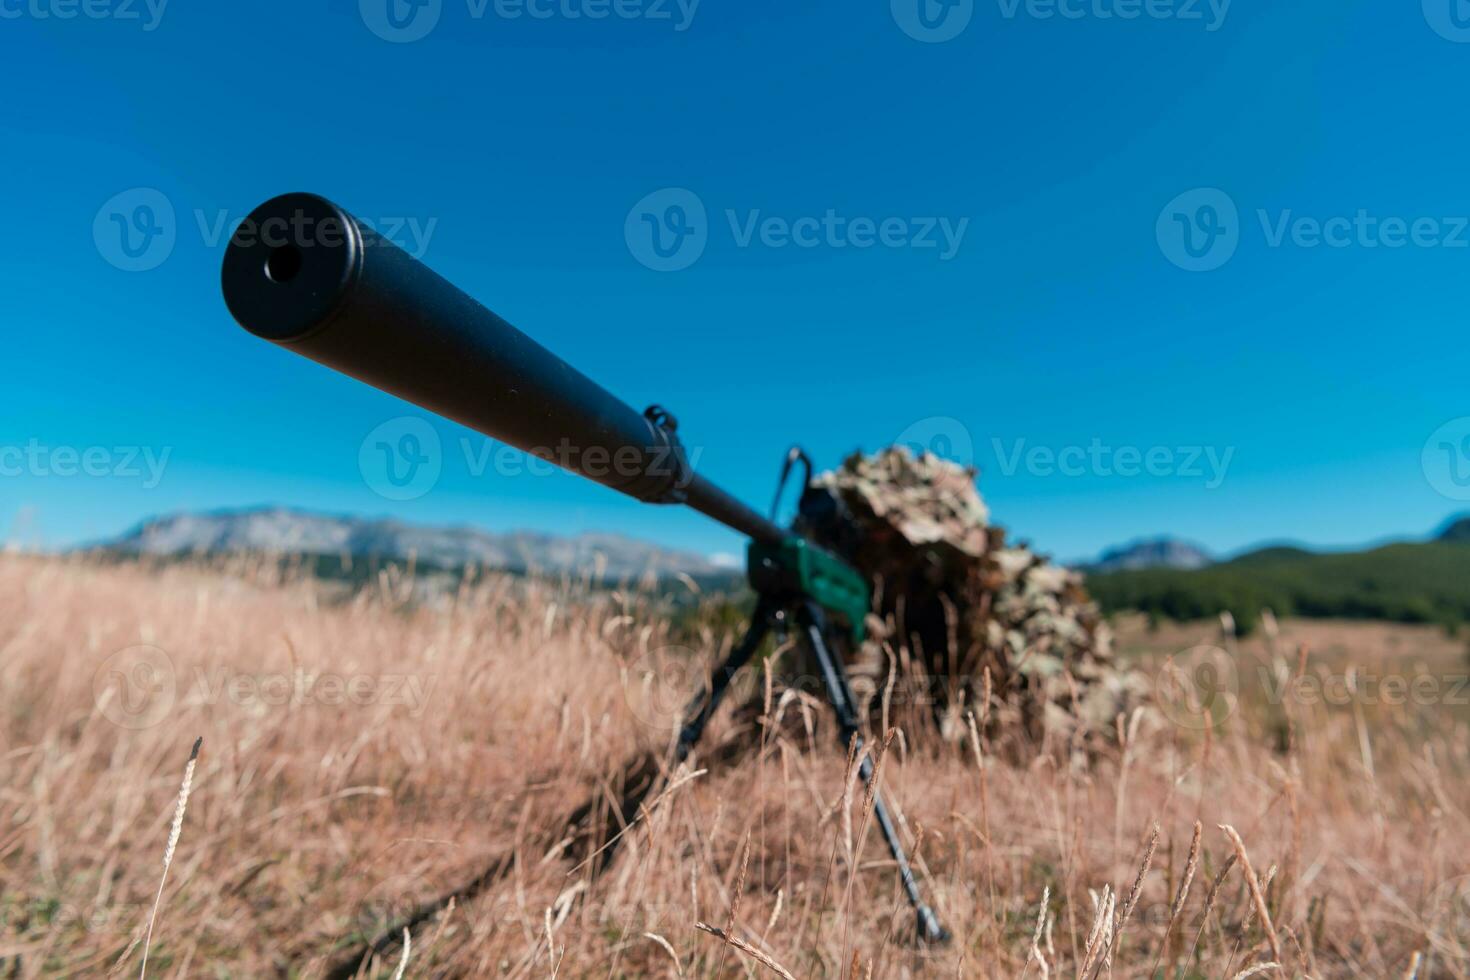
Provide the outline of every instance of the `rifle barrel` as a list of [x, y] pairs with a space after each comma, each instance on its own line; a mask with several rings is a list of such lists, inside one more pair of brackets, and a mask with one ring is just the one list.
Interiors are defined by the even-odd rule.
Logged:
[[341, 208], [317, 195], [297, 193], [276, 197], [258, 207], [234, 233], [223, 260], [222, 283], [226, 304], [236, 320], [251, 333], [482, 433], [645, 502], [682, 503], [755, 540], [776, 544], [789, 534], [693, 470], [676, 437], [653, 415], [636, 411]]

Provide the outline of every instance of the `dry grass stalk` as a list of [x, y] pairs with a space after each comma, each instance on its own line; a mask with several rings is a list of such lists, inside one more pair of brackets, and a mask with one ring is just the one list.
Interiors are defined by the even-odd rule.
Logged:
[[[659, 812], [661, 806], [680, 788], [687, 783], [707, 774], [707, 768], [691, 771], [681, 771], [680, 775], [669, 783], [651, 803], [644, 803], [631, 821], [609, 836], [605, 843], [590, 854], [573, 870], [579, 871], [592, 863], [655, 813]], [[558, 845], [564, 845], [568, 841], [562, 840]]]
[[716, 927], [703, 922], [697, 922], [695, 927], [716, 937], [726, 944], [749, 956], [785, 980], [795, 980], [794, 976], [771, 957], [743, 940]]
[[[555, 927], [552, 917], [552, 908], [546, 908], [543, 912], [543, 924], [548, 960], [551, 966], [551, 976], [553, 980], [558, 976], [561, 962], [565, 955], [565, 947], [562, 948], [561, 956], [558, 955], [555, 943]], [[532, 962], [538, 960], [534, 949], [530, 958]]]
[[866, 841], [880, 787], [884, 764], [891, 745], [898, 733], [898, 729], [889, 729], [885, 734], [881, 743], [876, 750], [866, 746], [872, 764], [862, 806], [860, 827], [855, 851], [850, 848], [849, 857], [849, 871], [842, 903], [843, 914], [850, 926], [850, 912], [852, 896], [858, 873], [858, 858]]
[[768, 936], [775, 927], [781, 913], [784, 899], [784, 889], [778, 889], [773, 907], [764, 931], [764, 935]]
[[195, 739], [186, 767], [177, 801], [163, 860], [163, 869], [154, 903], [150, 914], [143, 946], [139, 978], [145, 977], [151, 941], [167, 878], [181, 834], [184, 817], [191, 789], [193, 777], [202, 741], [202, 737]]
[[1275, 961], [1279, 963], [1283, 959], [1279, 942], [1263, 893], [1252, 869], [1246, 849], [1240, 836], [1232, 826], [1220, 824], [1220, 829], [1227, 835], [1241, 864], [1256, 911], [1259, 916]]
[[649, 939], [661, 947], [668, 955], [674, 964], [676, 977], [683, 977], [683, 972], [682, 965], [674, 949], [667, 939], [660, 935], [649, 932], [644, 932], [644, 937]]
[[404, 976], [411, 954], [411, 935], [409, 929], [403, 928], [402, 954], [394, 974], [392, 980], [401, 980]]
[[1193, 832], [1184, 870], [1179, 888], [1171, 904], [1169, 917], [1164, 934], [1160, 942], [1160, 949], [1149, 972], [1150, 977], [1155, 974], [1160, 964], [1168, 960], [1174, 928], [1186, 902], [1198, 866], [1202, 841], [1202, 823], [1196, 819], [1193, 826]]
[[1214, 908], [1219, 891], [1226, 877], [1237, 861], [1237, 857], [1233, 852], [1227, 858], [1216, 875], [1208, 891], [1201, 916], [1200, 925], [1190, 950], [1186, 957], [1186, 962], [1192, 960], [1198, 948], [1200, 940], [1203, 936], [1208, 926], [1210, 915]]
[[[988, 891], [991, 909], [995, 907], [996, 899], [990, 818], [989, 793], [989, 783], [979, 730], [974, 713], [969, 711], [967, 717], [971, 744], [980, 782], [981, 824], [984, 837]], [[991, 694], [991, 675], [988, 665], [983, 674], [983, 694], [985, 701], [982, 711], [988, 715]]]
[[[751, 846], [751, 835], [747, 830], [742, 850], [742, 854], [734, 890], [731, 900], [729, 913], [725, 933], [733, 935], [733, 929], [738, 916], [738, 909], [744, 889], [745, 879], [749, 861]], [[718, 966], [716, 972], [720, 972]]]
[[1198, 867], [1202, 838], [1202, 825], [1200, 821], [1194, 821], [1193, 834], [1180, 887], [1171, 906], [1169, 928], [1177, 920], [1187, 899], [1191, 885]]
[[[1261, 878], [1259, 883], [1262, 894], [1269, 898], [1278, 869], [1276, 865], [1272, 864]], [[1248, 931], [1256, 916], [1256, 910], [1254, 904], [1247, 914], [1242, 926], [1242, 932]]]
[[1040, 946], [1045, 930], [1049, 910], [1050, 886], [1044, 886], [1041, 900], [1039, 904], [1037, 922], [1028, 953], [1020, 975], [1024, 977], [1033, 961], [1038, 961], [1044, 977], [1050, 972], [1044, 957], [1041, 952]]
[[1110, 971], [1114, 955], [1121, 946], [1123, 933], [1135, 908], [1156, 849], [1159, 837], [1159, 825], [1153, 824], [1141, 863], [1122, 912], [1113, 941], [1105, 951], [1099, 971], [1104, 972]]
[[[1248, 937], [1251, 928], [1257, 917], [1257, 909], [1253, 902], [1247, 909], [1246, 915], [1240, 923], [1235, 942], [1232, 947], [1227, 967], [1233, 966], [1236, 956]], [[1277, 872], [1277, 867], [1274, 863], [1262, 877], [1260, 883], [1260, 888], [1263, 894], [1269, 897], [1272, 884]]]
[[1099, 962], [1101, 952], [1111, 940], [1115, 901], [1110, 885], [1105, 884], [1101, 897], [1095, 899], [1096, 907], [1093, 921], [1084, 950], [1083, 958], [1078, 970], [1078, 978], [1089, 977], [1095, 964]]

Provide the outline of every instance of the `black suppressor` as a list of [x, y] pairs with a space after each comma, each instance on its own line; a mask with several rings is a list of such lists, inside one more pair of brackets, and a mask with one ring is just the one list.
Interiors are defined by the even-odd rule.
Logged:
[[293, 192], [258, 206], [234, 233], [223, 260], [223, 295], [234, 318], [251, 333], [468, 427], [645, 502], [686, 504], [752, 539], [776, 544], [789, 534], [691, 470], [670, 415], [654, 408], [640, 414], [342, 209], [318, 195]]

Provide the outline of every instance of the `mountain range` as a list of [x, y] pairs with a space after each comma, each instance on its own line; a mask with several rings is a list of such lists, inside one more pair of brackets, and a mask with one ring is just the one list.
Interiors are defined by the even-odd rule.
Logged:
[[1137, 540], [1128, 544], [1105, 550], [1097, 560], [1084, 566], [1088, 572], [1105, 572], [1149, 568], [1195, 569], [1213, 564], [1215, 559], [1200, 546], [1171, 537], [1157, 537]]
[[522, 573], [532, 571], [550, 574], [598, 569], [601, 578], [614, 580], [651, 574], [662, 577], [684, 574], [697, 578], [729, 576], [730, 568], [698, 553], [669, 549], [621, 535], [604, 533], [561, 535], [524, 531], [494, 533], [468, 526], [432, 526], [408, 524], [396, 520], [325, 514], [281, 507], [172, 514], [147, 520], [116, 538], [98, 542], [87, 549], [113, 554], [170, 558], [241, 553], [413, 560], [424, 565], [450, 569], [472, 566]]
[[[1135, 609], [1176, 619], [1190, 619], [1230, 610], [1247, 626], [1264, 607], [1280, 614], [1452, 622], [1470, 619], [1470, 514], [1449, 519], [1429, 540], [1398, 542], [1352, 551], [1319, 552], [1292, 545], [1270, 545], [1218, 561], [1199, 546], [1169, 536], [1142, 539], [1105, 551], [1097, 561], [1077, 566], [1087, 573], [1089, 588], [1106, 610]], [[83, 549], [118, 557], [174, 558], [244, 553], [312, 557], [320, 574], [339, 575], [352, 564], [341, 558], [417, 563], [420, 567], [452, 571], [469, 567], [546, 574], [593, 572], [600, 581], [685, 575], [716, 587], [735, 583], [740, 572], [733, 564], [615, 534], [591, 533], [564, 535], [525, 531], [494, 533], [473, 527], [413, 525], [390, 519], [324, 514], [279, 506], [166, 515], [147, 520], [121, 535]]]

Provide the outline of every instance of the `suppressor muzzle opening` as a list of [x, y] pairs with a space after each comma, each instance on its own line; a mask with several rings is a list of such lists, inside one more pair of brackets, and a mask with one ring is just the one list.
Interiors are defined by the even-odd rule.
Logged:
[[255, 209], [232, 234], [222, 267], [222, 288], [231, 313], [249, 332], [282, 345], [297, 342], [326, 325], [340, 306], [360, 268], [363, 242], [358, 224], [339, 207], [314, 194], [294, 193], [273, 198]]

